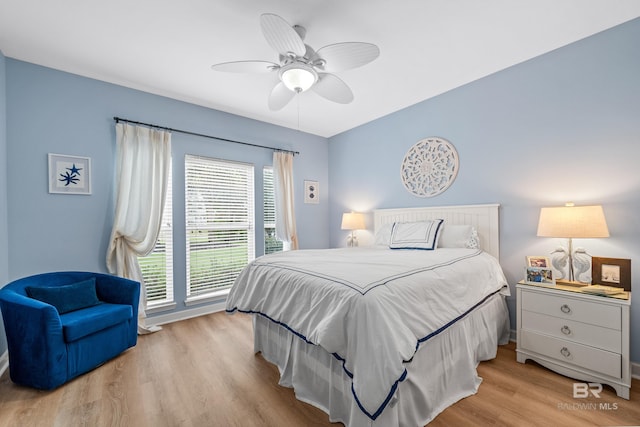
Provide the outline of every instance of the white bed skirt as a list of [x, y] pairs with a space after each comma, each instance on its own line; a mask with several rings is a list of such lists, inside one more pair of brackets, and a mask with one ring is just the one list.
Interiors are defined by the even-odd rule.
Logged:
[[476, 393], [482, 380], [477, 374], [477, 366], [480, 361], [495, 358], [498, 344], [505, 344], [509, 338], [509, 318], [507, 306], [503, 296], [497, 293], [468, 315], [421, 345], [411, 362], [406, 365], [408, 374], [405, 380], [399, 383], [393, 398], [382, 413], [374, 421], [361, 411], [351, 392], [351, 379], [345, 372], [340, 361], [320, 347], [306, 343], [283, 327], [259, 315], [254, 315], [254, 350], [261, 353], [266, 360], [278, 366], [280, 373], [280, 385], [293, 388], [298, 399], [319, 408], [328, 414], [331, 422], [341, 422], [350, 427], [371, 426], [389, 427], [398, 426], [424, 426], [450, 405], [465, 397]]

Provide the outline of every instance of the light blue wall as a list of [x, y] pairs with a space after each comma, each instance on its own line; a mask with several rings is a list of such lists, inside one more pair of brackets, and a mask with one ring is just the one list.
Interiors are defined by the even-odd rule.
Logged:
[[[74, 269], [105, 271], [104, 258], [113, 212], [114, 115], [243, 140], [299, 150], [295, 167], [299, 234], [302, 248], [343, 246], [346, 233], [339, 230], [342, 211], [405, 206], [442, 205], [496, 202], [501, 204], [501, 262], [511, 283], [520, 279], [525, 255], [549, 253], [560, 241], [535, 237], [539, 208], [571, 200], [579, 204], [603, 204], [612, 237], [576, 242], [597, 256], [631, 258], [635, 287], [640, 276], [640, 217], [640, 174], [636, 165], [640, 155], [640, 20], [636, 20], [488, 77], [327, 140], [321, 138], [173, 100], [17, 61], [0, 55], [0, 168], [5, 179], [0, 179], [0, 278], [2, 282], [44, 271]], [[418, 199], [405, 191], [399, 177], [400, 162], [408, 149], [420, 139], [432, 135], [448, 138], [457, 148], [461, 163], [460, 173], [450, 190], [432, 199]], [[47, 156], [49, 152], [92, 157], [93, 167], [93, 196], [51, 195], [47, 193]], [[174, 194], [181, 194], [184, 153], [191, 153], [255, 163], [257, 171], [270, 162], [270, 152], [174, 134]], [[302, 204], [302, 180], [320, 180], [321, 205]], [[640, 327], [640, 310], [632, 310], [632, 360], [640, 363]], [[176, 249], [176, 279], [184, 278], [184, 247]], [[176, 225], [184, 212], [182, 200], [175, 199]], [[184, 233], [176, 229], [175, 242], [184, 241]], [[0, 354], [7, 349], [2, 333]], [[637, 291], [632, 305], [640, 304]], [[179, 304], [185, 295], [176, 294]], [[512, 313], [516, 300], [510, 299]]]
[[[294, 163], [299, 240], [302, 248], [328, 248], [328, 141], [323, 138], [162, 97], [6, 58], [7, 108], [9, 262], [9, 280], [46, 271], [73, 270], [106, 271], [105, 255], [112, 224], [115, 144], [114, 116], [238, 140], [299, 151]], [[185, 253], [184, 216], [184, 155], [188, 153], [255, 164], [256, 175], [256, 218], [258, 231], [262, 226], [262, 167], [272, 163], [272, 151], [175, 133], [172, 137], [174, 209], [174, 256], [177, 311], [184, 309]], [[47, 152], [90, 157], [92, 161], [92, 178], [93, 194], [89, 196], [48, 194], [47, 175]], [[321, 182], [321, 205], [303, 204], [303, 182], [306, 178]], [[257, 253], [262, 251], [261, 233], [257, 233]]]
[[[632, 361], [640, 361], [640, 206], [640, 18], [482, 79], [329, 139], [329, 152], [331, 244], [344, 247], [345, 232], [340, 231], [340, 213], [350, 210], [370, 211], [375, 208], [486, 203], [501, 203], [501, 263], [511, 284], [521, 279], [526, 255], [547, 254], [565, 241], [535, 237], [540, 206], [561, 205], [570, 200], [578, 204], [603, 204], [611, 238], [575, 241], [576, 246], [584, 246], [593, 256], [632, 258], [632, 277], [637, 288], [632, 301]], [[460, 172], [452, 186], [440, 196], [423, 199], [411, 196], [400, 181], [400, 164], [407, 150], [419, 140], [429, 136], [440, 136], [454, 143], [460, 158]], [[513, 296], [509, 303], [515, 328], [515, 300]], [[428, 79], [430, 74], [426, 68], [423, 78]]]
[[[8, 269], [8, 250], [9, 246], [8, 237], [7, 204], [7, 153], [6, 130], [6, 58], [0, 50], [0, 287], [7, 282], [9, 276]], [[7, 347], [3, 324], [0, 320], [0, 356], [6, 351]]]

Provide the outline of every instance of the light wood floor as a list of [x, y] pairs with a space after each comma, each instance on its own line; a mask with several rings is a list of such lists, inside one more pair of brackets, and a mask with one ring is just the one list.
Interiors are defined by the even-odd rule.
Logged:
[[[248, 315], [217, 313], [164, 326], [163, 332], [140, 337], [137, 346], [95, 370], [53, 391], [45, 392], [17, 386], [10, 381], [8, 371], [0, 377], [0, 426], [123, 426], [148, 427], [267, 426], [335, 426], [322, 411], [296, 400], [292, 390], [277, 385], [278, 370], [259, 355], [253, 355], [252, 326]], [[439, 415], [429, 426], [603, 426], [640, 424], [640, 382], [634, 379], [630, 402], [619, 398], [607, 386], [600, 399], [572, 399], [573, 380], [560, 376], [534, 363], [516, 363], [513, 343], [500, 348], [497, 359], [479, 364], [479, 373], [484, 379], [477, 394], [462, 400]]]

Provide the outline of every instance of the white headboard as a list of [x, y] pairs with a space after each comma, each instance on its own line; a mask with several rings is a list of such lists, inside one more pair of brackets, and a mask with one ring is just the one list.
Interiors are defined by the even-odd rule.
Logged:
[[473, 225], [476, 229], [479, 236], [481, 249], [499, 259], [499, 204], [483, 204], [481, 205], [447, 206], [429, 207], [382, 209], [374, 210], [374, 231], [378, 230], [382, 225], [397, 222], [408, 222], [435, 219], [442, 219], [448, 224]]

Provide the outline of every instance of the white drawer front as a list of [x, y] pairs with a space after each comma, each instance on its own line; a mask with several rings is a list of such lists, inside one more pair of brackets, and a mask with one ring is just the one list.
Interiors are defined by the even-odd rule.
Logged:
[[523, 310], [522, 313], [522, 328], [556, 337], [563, 340], [568, 340], [617, 353], [621, 353], [622, 343], [622, 338], [621, 331], [602, 327], [575, 321]]
[[597, 302], [580, 300], [566, 297], [563, 295], [553, 295], [534, 292], [522, 291], [522, 309], [525, 310], [585, 323], [607, 328], [621, 330], [621, 310], [620, 306], [609, 305]]
[[527, 349], [551, 358], [568, 363], [613, 377], [617, 378], [621, 378], [621, 355], [619, 354], [544, 335], [525, 330], [521, 330], [521, 345], [523, 349]]

